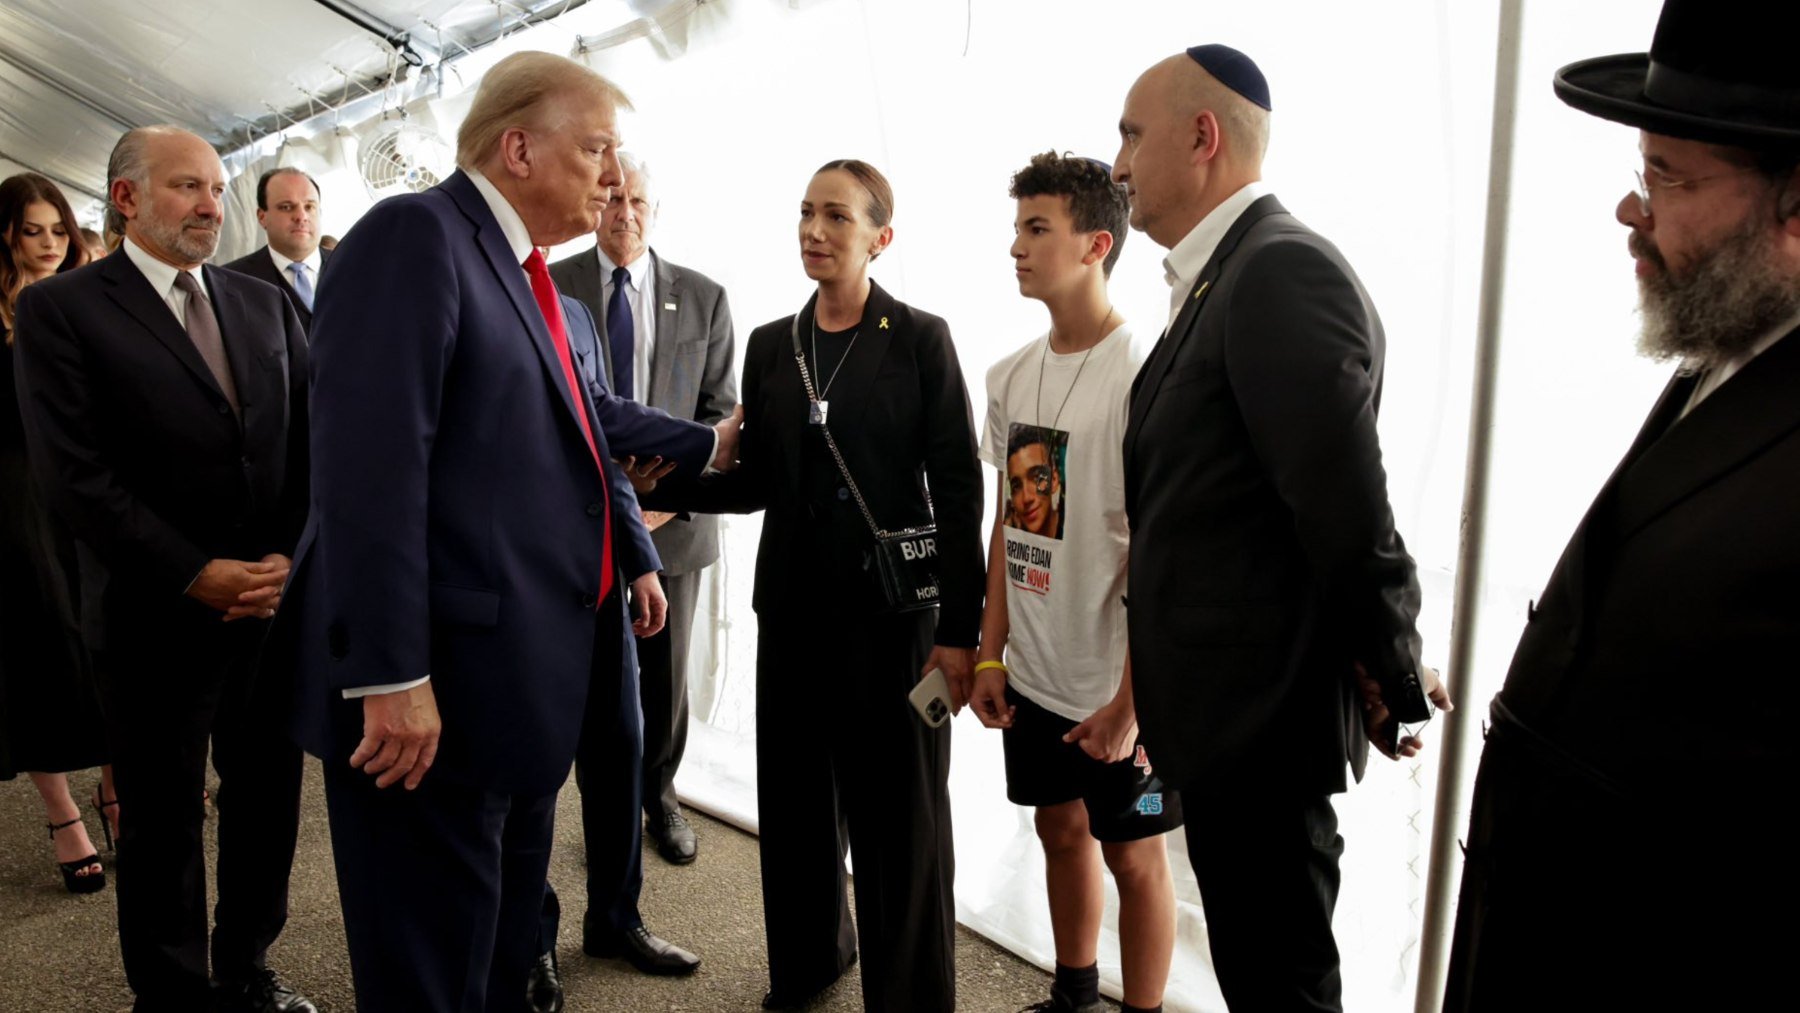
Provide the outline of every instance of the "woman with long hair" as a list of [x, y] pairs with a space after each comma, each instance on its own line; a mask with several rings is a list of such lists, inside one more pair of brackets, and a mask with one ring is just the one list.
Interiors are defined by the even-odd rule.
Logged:
[[[981, 548], [982, 482], [964, 377], [945, 321], [896, 299], [869, 278], [869, 266], [892, 242], [893, 191], [881, 173], [865, 162], [839, 159], [815, 172], [799, 205], [798, 253], [814, 290], [798, 313], [761, 326], [749, 338], [743, 372], [744, 422], [739, 470], [712, 480], [666, 488], [671, 505], [732, 512], [765, 510], [753, 601], [759, 624], [756, 710], [760, 852], [771, 987], [765, 1008], [799, 1008], [832, 983], [861, 955], [864, 1009], [877, 1013], [943, 1013], [954, 1008], [954, 867], [948, 789], [950, 726], [923, 721], [907, 698], [924, 676], [942, 669], [952, 707], [967, 699], [979, 629], [984, 576]], [[938, 596], [921, 595], [916, 573], [898, 596], [884, 586], [876, 532], [914, 532], [888, 562], [934, 560]], [[855, 928], [846, 896], [845, 841], [855, 862]]]
[[[97, 700], [89, 682], [75, 614], [73, 545], [46, 510], [29, 467], [14, 372], [13, 340], [14, 312], [20, 291], [31, 283], [86, 264], [88, 255], [67, 199], [48, 178], [26, 172], [0, 182], [0, 333], [6, 352], [0, 359], [0, 780], [27, 771], [45, 802], [46, 824], [66, 888], [72, 893], [90, 893], [105, 886], [104, 870], [70, 790], [67, 772], [99, 766], [107, 759]], [[105, 768], [96, 802], [105, 818], [116, 817], [109, 767]]]

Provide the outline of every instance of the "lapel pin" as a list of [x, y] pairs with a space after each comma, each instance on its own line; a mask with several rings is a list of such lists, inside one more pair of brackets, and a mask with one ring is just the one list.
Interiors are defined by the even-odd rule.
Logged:
[[674, 311], [678, 308], [676, 302], [665, 302], [663, 306], [664, 310], [670, 311]]
[[879, 329], [889, 329], [889, 319], [885, 316], [880, 319], [879, 325]]
[[1210, 281], [1202, 283], [1199, 289], [1195, 292], [1194, 299], [1199, 300], [1205, 293], [1210, 285]]

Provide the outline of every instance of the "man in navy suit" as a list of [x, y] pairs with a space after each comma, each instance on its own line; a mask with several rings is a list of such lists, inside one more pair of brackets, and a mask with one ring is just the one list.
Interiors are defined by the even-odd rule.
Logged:
[[646, 636], [663, 625], [659, 563], [616, 455], [658, 456], [697, 471], [735, 458], [736, 425], [714, 430], [647, 412], [597, 411], [577, 377], [569, 347], [569, 327], [539, 249], [591, 232], [620, 177], [614, 110], [626, 100], [606, 79], [563, 57], [530, 51], [504, 59], [485, 75], [458, 135], [458, 171], [436, 189], [380, 203], [344, 239], [316, 306], [313, 340], [313, 503], [289, 592], [296, 672], [296, 737], [323, 761], [333, 842], [358, 1002], [364, 1010], [501, 1011], [519, 1007], [534, 960], [556, 792], [569, 772], [585, 716], [635, 722], [636, 687], [625, 628]]

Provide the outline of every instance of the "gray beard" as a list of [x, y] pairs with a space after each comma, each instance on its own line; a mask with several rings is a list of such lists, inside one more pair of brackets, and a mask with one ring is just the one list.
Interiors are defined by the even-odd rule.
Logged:
[[188, 218], [172, 226], [165, 226], [149, 219], [148, 215], [141, 215], [137, 223], [146, 236], [166, 250], [174, 253], [186, 261], [196, 263], [203, 262], [210, 258], [216, 250], [219, 239], [219, 233], [216, 227], [205, 233], [196, 235], [187, 232], [187, 226], [203, 224], [205, 220], [197, 218]]
[[1749, 352], [1761, 338], [1800, 315], [1800, 278], [1785, 272], [1776, 258], [1769, 223], [1754, 213], [1710, 250], [1685, 277], [1669, 272], [1659, 252], [1633, 234], [1631, 249], [1663, 270], [1639, 279], [1640, 353], [1658, 362], [1679, 358], [1695, 370], [1712, 368]]

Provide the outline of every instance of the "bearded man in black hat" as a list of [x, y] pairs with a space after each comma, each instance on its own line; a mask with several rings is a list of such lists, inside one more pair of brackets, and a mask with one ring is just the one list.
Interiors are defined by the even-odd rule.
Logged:
[[1792, 723], [1800, 698], [1800, 401], [1800, 67], [1789, 50], [1800, 31], [1800, 6], [1669, 0], [1649, 53], [1584, 60], [1557, 72], [1556, 94], [1577, 109], [1640, 129], [1643, 165], [1637, 187], [1615, 209], [1637, 264], [1644, 354], [1681, 364], [1636, 440], [1571, 539], [1529, 621], [1492, 714], [1473, 805], [1445, 1010], [1594, 1009], [1760, 1009], [1789, 1004], [1795, 887], [1784, 804], [1800, 767]]

